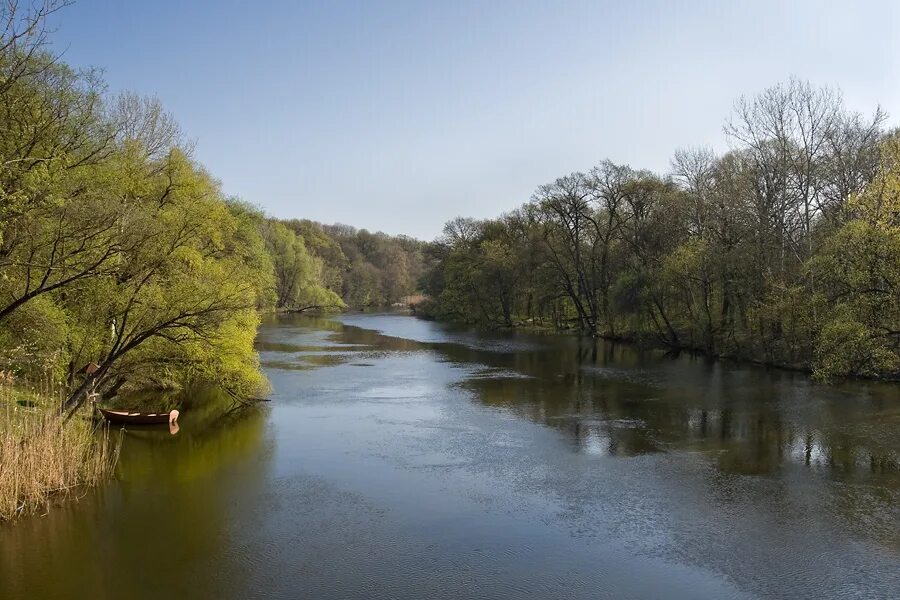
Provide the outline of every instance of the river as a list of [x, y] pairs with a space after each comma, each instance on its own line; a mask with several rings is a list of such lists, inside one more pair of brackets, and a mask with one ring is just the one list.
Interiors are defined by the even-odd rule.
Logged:
[[900, 598], [900, 385], [868, 383], [821, 387], [799, 374], [561, 336], [520, 333], [487, 334], [394, 314], [270, 318], [260, 330], [257, 345], [274, 392], [265, 407], [224, 412], [222, 399], [208, 391], [188, 399], [177, 434], [151, 429], [126, 431], [115, 480], [49, 512], [0, 527], [0, 598], [297, 598], [326, 599], [871, 598]]

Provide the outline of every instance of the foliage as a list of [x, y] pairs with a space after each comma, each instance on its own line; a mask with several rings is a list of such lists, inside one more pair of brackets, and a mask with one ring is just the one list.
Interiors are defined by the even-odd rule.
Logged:
[[322, 284], [323, 274], [323, 260], [308, 252], [304, 239], [282, 223], [270, 220], [265, 226], [265, 237], [267, 249], [273, 260], [276, 278], [276, 307], [286, 309], [300, 311], [312, 309], [341, 308], [345, 305], [337, 295]]
[[[264, 388], [252, 344], [257, 322], [256, 309], [271, 302], [274, 275], [262, 234], [263, 217], [245, 205], [224, 199], [217, 183], [190, 156], [175, 121], [155, 101], [130, 94], [108, 99], [95, 72], [75, 71], [43, 52], [40, 38], [28, 46], [7, 42], [17, 36], [7, 23], [0, 54], [3, 75], [0, 102], [4, 127], [0, 129], [0, 350], [3, 368], [25, 382], [48, 377], [70, 389], [65, 405], [77, 408], [91, 388], [113, 393], [123, 385], [184, 385], [198, 380], [223, 384], [248, 395]], [[81, 375], [80, 368], [91, 361], [101, 366], [95, 374]]]
[[339, 292], [346, 304], [354, 308], [383, 307], [402, 302], [403, 298], [415, 293], [424, 268], [424, 243], [405, 236], [390, 236], [380, 232], [372, 233], [364, 229], [359, 230], [343, 225], [328, 225], [320, 227], [341, 251], [337, 254], [332, 245], [327, 255], [319, 249], [315, 250], [329, 269], [342, 269]]
[[720, 157], [706, 149], [676, 151], [670, 174], [660, 175], [604, 161], [586, 173], [572, 173], [539, 188], [520, 210], [493, 220], [456, 219], [448, 223], [443, 236], [425, 251], [434, 261], [421, 280], [430, 298], [421, 308], [431, 316], [497, 326], [553, 324], [558, 329], [575, 328], [587, 334], [648, 340], [671, 346], [813, 370], [822, 379], [846, 376], [896, 376], [900, 371], [900, 140], [882, 130], [885, 115], [877, 109], [869, 119], [844, 109], [839, 92], [794, 80], [738, 101], [726, 129], [735, 149]]
[[861, 193], [849, 199], [845, 212], [850, 219], [824, 240], [822, 249], [810, 262], [810, 270], [832, 309], [825, 320], [817, 345], [814, 366], [816, 375], [822, 379], [850, 375], [874, 375], [900, 371], [900, 140], [895, 137], [883, 143], [881, 166], [875, 177]]
[[[314, 259], [306, 268], [315, 271], [314, 279], [323, 287], [337, 296], [320, 296], [317, 302], [310, 301], [305, 305], [337, 308], [347, 306], [357, 309], [372, 307], [386, 307], [400, 302], [417, 292], [419, 280], [424, 270], [424, 243], [406, 236], [391, 236], [380, 232], [374, 233], [344, 225], [325, 225], [307, 220], [290, 219], [278, 223], [294, 233], [305, 247], [301, 254], [306, 254]], [[282, 241], [279, 247], [287, 249], [287, 245]], [[286, 236], [282, 231], [277, 236]]]

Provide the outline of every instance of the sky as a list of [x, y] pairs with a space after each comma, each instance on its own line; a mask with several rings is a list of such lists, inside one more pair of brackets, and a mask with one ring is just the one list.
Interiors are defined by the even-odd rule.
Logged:
[[243, 198], [277, 217], [311, 219], [433, 240], [454, 216], [495, 217], [528, 201], [537, 186], [573, 171], [585, 170], [604, 159], [665, 173], [676, 148], [708, 146], [723, 152], [730, 146], [721, 130], [736, 100], [794, 76], [841, 89], [848, 107], [868, 114], [881, 104], [897, 126], [900, 110], [900, 2], [758, 1], [673, 2], [529, 1], [297, 1], [79, 0], [53, 18], [55, 44], [70, 65], [103, 67], [111, 93], [127, 90], [158, 97], [196, 144], [194, 156], [222, 183], [225, 193]]

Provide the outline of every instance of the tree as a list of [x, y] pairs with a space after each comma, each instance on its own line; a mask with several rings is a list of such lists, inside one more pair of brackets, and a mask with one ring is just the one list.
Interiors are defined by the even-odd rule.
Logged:
[[809, 268], [821, 284], [818, 301], [824, 299], [831, 308], [816, 342], [814, 367], [816, 375], [823, 379], [853, 375], [873, 375], [900, 371], [900, 140], [896, 136], [882, 144], [880, 166], [874, 178], [863, 191], [846, 202], [845, 212], [852, 217], [826, 240], [821, 253], [810, 261]]
[[308, 253], [303, 239], [282, 223], [275, 221], [266, 223], [265, 232], [266, 245], [274, 263], [276, 287], [276, 307], [299, 312], [316, 308], [341, 308], [344, 304], [336, 294], [322, 285], [322, 260]]
[[600, 285], [598, 270], [600, 244], [591, 199], [591, 187], [588, 178], [581, 172], [557, 179], [554, 183], [540, 187], [532, 201], [535, 205], [544, 228], [544, 242], [559, 279], [560, 288], [571, 300], [576, 311], [579, 329], [591, 334], [596, 333], [599, 315], [598, 292]]
[[[122, 251], [113, 270], [91, 279], [67, 305], [79, 321], [87, 324], [82, 333], [100, 341], [95, 349], [99, 370], [86, 375], [65, 401], [64, 408], [73, 412], [83, 401], [88, 391], [114, 379], [126, 358], [134, 364], [152, 358], [151, 364], [163, 364], [180, 356], [194, 359], [193, 370], [198, 371], [197, 355], [183, 352], [187, 348], [233, 348], [224, 332], [234, 332], [237, 322], [252, 326], [258, 299], [269, 280], [261, 250], [249, 247], [260, 242], [242, 235], [241, 221], [223, 200], [212, 178], [194, 166], [183, 153], [173, 149], [161, 165], [149, 160], [139, 177], [131, 181], [128, 209], [119, 222]], [[252, 346], [242, 345], [246, 377], [258, 383]], [[147, 152], [133, 155], [135, 169], [147, 158]]]

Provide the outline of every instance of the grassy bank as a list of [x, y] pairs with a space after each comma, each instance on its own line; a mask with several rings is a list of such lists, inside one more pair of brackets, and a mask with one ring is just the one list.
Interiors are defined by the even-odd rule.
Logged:
[[104, 480], [111, 474], [117, 455], [118, 445], [111, 442], [106, 432], [95, 432], [88, 416], [79, 416], [64, 424], [55, 409], [59, 402], [50, 394], [39, 394], [8, 386], [0, 386], [0, 521], [48, 509], [54, 501], [77, 493]]

